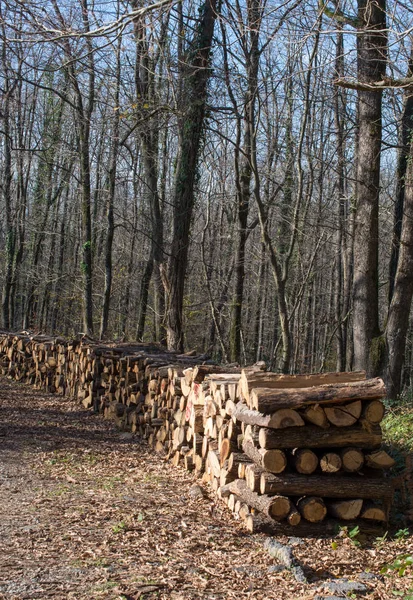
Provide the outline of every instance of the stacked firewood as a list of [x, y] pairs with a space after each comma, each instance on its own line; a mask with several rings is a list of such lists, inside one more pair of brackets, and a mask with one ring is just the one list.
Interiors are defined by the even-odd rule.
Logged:
[[86, 408], [92, 407], [113, 410], [116, 403], [127, 404], [134, 403], [140, 392], [146, 393], [152, 379], [168, 381], [168, 370], [172, 362], [184, 367], [195, 366], [206, 357], [167, 352], [160, 345], [139, 343], [129, 344], [99, 344], [83, 336], [72, 341], [42, 335], [16, 334], [0, 333], [0, 372], [18, 381], [24, 382], [51, 393], [67, 394], [81, 401]]
[[394, 460], [381, 448], [382, 436], [379, 424], [385, 413], [381, 400], [385, 395], [385, 388], [381, 379], [365, 380], [365, 373], [346, 373], [300, 376], [286, 376], [267, 373], [242, 373], [239, 386], [241, 399], [232, 414], [233, 421], [240, 426], [240, 436], [237, 440], [238, 450], [230, 457], [229, 466], [234, 478], [234, 463], [238, 463], [238, 476], [233, 481], [220, 486], [219, 493], [235, 506], [236, 502], [250, 529], [254, 527], [254, 518], [245, 505], [278, 521], [283, 520], [293, 526], [301, 522], [320, 523], [330, 516], [341, 521], [386, 522], [392, 495], [390, 479], [385, 476], [385, 470], [394, 466]]
[[114, 420], [118, 427], [146, 439], [155, 450], [162, 453], [176, 466], [180, 465], [204, 479], [250, 531], [269, 523], [280, 531], [323, 530], [333, 522], [379, 523], [387, 520], [392, 491], [389, 478], [383, 473], [393, 465], [393, 460], [381, 447], [382, 437], [379, 423], [383, 419], [385, 388], [381, 379], [365, 380], [365, 373], [348, 373], [288, 376], [265, 372], [263, 362], [241, 371], [237, 366], [219, 366], [206, 361], [206, 357], [168, 352], [157, 344], [98, 344], [84, 337], [71, 341], [43, 336], [0, 333], [0, 373], [49, 392], [72, 396], [88, 408], [102, 412], [105, 418]]

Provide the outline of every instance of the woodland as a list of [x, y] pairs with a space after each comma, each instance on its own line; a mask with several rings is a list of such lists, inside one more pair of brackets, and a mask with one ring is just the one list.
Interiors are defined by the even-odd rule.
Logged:
[[2, 325], [4, 329], [42, 331], [67, 336], [81, 332], [99, 339], [162, 341], [171, 350], [195, 349], [219, 361], [248, 364], [265, 359], [270, 368], [284, 373], [365, 370], [370, 376], [384, 375], [390, 399], [413, 384], [413, 333], [410, 311], [413, 289], [413, 139], [413, 6], [399, 0], [124, 0], [0, 0], [0, 268], [2, 283]]

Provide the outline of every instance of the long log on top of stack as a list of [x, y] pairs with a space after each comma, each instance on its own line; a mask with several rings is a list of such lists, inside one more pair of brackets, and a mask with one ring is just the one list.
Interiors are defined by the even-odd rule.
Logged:
[[241, 375], [240, 386], [241, 394], [249, 407], [250, 405], [250, 391], [255, 388], [279, 389], [304, 388], [329, 384], [333, 384], [362, 381], [366, 379], [366, 371], [300, 375], [288, 375], [263, 372], [250, 372], [245, 368]]
[[250, 399], [250, 406], [259, 412], [265, 414], [271, 414], [280, 409], [294, 409], [301, 408], [310, 404], [327, 405], [345, 403], [350, 401], [359, 400], [367, 401], [380, 399], [385, 397], [386, 393], [384, 382], [379, 378], [353, 382], [320, 385], [303, 388], [297, 390], [286, 388], [277, 389], [269, 388], [253, 388], [249, 395]]

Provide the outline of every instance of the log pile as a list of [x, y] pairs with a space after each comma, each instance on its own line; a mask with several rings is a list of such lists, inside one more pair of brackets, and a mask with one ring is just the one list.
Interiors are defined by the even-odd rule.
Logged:
[[[240, 400], [232, 414], [232, 419], [241, 425], [241, 438], [239, 461], [243, 463], [238, 479], [222, 488], [220, 493], [254, 506], [255, 495], [248, 500], [245, 490], [255, 494], [261, 504], [267, 501], [269, 514], [278, 520], [284, 519], [291, 525], [297, 525], [301, 522], [320, 523], [331, 517], [342, 522], [378, 523], [387, 521], [392, 495], [391, 483], [385, 472], [394, 465], [393, 459], [380, 447], [382, 442], [380, 423], [384, 415], [385, 388], [381, 379], [365, 380], [365, 373], [345, 373], [298, 376], [285, 376], [268, 373], [248, 373], [243, 371], [240, 380]], [[273, 502], [274, 498], [285, 507], [274, 516]], [[250, 515], [247, 526], [253, 528], [254, 520]]]
[[365, 373], [337, 373], [297, 376], [288, 376], [265, 372], [263, 362], [243, 370], [235, 366], [221, 366], [205, 361], [207, 357], [169, 352], [157, 344], [100, 344], [84, 337], [72, 341], [44, 336], [0, 333], [0, 370], [2, 374], [49, 392], [73, 397], [84, 406], [103, 413], [104, 418], [114, 420], [119, 428], [130, 431], [143, 438], [175, 466], [182, 466], [209, 483], [217, 495], [252, 532], [271, 524], [277, 531], [301, 535], [328, 531], [339, 522], [364, 525], [386, 523], [392, 495], [391, 482], [384, 472], [393, 466], [393, 460], [381, 447], [382, 440], [380, 423], [384, 415], [385, 384], [379, 379], [365, 380]]

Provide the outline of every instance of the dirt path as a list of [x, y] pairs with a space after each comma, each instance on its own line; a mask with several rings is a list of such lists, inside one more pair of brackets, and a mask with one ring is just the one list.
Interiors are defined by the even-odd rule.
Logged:
[[[182, 470], [173, 468], [129, 435], [120, 433], [100, 417], [80, 409], [68, 399], [42, 394], [24, 386], [1, 379], [0, 384], [0, 599], [42, 599], [179, 599], [183, 600], [240, 598], [275, 599], [310, 599], [320, 595], [326, 578], [349, 575], [374, 564], [376, 573], [380, 567], [380, 549], [362, 550], [353, 547], [348, 540], [340, 540], [338, 550], [332, 551], [331, 541], [315, 541], [299, 544], [295, 549], [309, 579], [309, 584], [298, 584], [289, 571], [278, 571], [273, 560], [263, 550], [263, 535], [247, 535], [228, 513], [208, 498], [193, 498], [189, 492], [194, 479]], [[387, 584], [374, 577], [366, 582], [369, 598], [388, 598], [391, 593]]]

